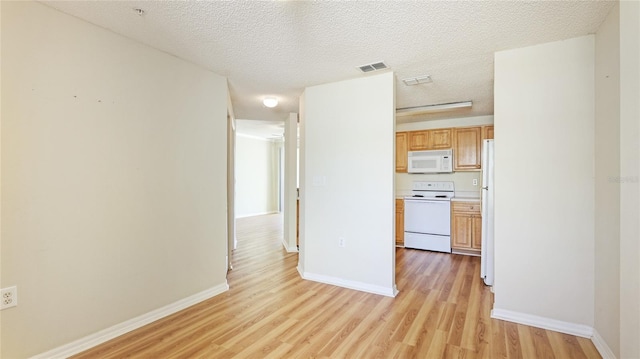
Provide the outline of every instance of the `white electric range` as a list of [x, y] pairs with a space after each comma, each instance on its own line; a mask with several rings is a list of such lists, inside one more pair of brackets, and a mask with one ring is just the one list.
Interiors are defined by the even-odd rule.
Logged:
[[414, 181], [412, 187], [412, 196], [404, 197], [404, 212], [405, 248], [411, 248], [451, 253], [451, 243], [450, 238], [451, 226], [450, 213], [451, 199], [454, 195], [454, 182]]

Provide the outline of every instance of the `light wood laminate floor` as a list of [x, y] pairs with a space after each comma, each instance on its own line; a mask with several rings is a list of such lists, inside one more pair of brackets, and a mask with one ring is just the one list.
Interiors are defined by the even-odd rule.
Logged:
[[394, 298], [365, 293], [300, 279], [297, 269], [297, 254], [284, 252], [282, 245], [281, 217], [277, 214], [239, 219], [237, 225], [239, 247], [234, 254], [234, 270], [229, 273], [229, 291], [77, 355], [78, 358], [406, 358], [601, 358], [590, 340], [489, 318], [493, 295], [479, 278], [480, 258], [397, 248], [396, 280], [400, 293]]

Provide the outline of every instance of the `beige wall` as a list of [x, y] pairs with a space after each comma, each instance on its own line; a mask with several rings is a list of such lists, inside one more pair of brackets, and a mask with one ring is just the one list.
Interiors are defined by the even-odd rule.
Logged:
[[2, 217], [2, 286], [18, 286], [19, 306], [2, 311], [2, 358], [21, 358], [41, 353], [214, 287], [226, 286], [226, 134], [227, 92], [225, 79], [181, 60], [33, 2], [2, 2]]
[[620, 5], [620, 161], [620, 176], [626, 180], [621, 184], [620, 201], [621, 228], [620, 233], [620, 340], [620, 358], [640, 358], [640, 216], [640, 185], [639, 181], [640, 169], [640, 31], [640, 3], [635, 1], [622, 1]]
[[620, 97], [619, 88], [620, 84], [619, 47], [619, 6], [615, 6], [597, 32], [595, 40], [595, 185], [595, 215], [594, 219], [595, 241], [595, 290], [594, 327], [615, 355], [619, 357], [620, 277], [620, 148]]
[[236, 139], [235, 168], [236, 173], [235, 204], [235, 218], [278, 212], [278, 145], [272, 141], [259, 138], [237, 135]]
[[[302, 190], [301, 208], [304, 212], [302, 227], [304, 244], [301, 255], [305, 257], [302, 263], [305, 278], [392, 296], [395, 276], [394, 227], [394, 77], [392, 72], [382, 74], [329, 84], [310, 87], [305, 89], [301, 133], [301, 165], [305, 170], [301, 172]], [[345, 237], [346, 247], [338, 246], [340, 237]]]
[[584, 37], [495, 53], [495, 136], [501, 140], [495, 144], [495, 309], [591, 327], [593, 323], [594, 293], [594, 231], [592, 221], [594, 217], [594, 105], [594, 36]]

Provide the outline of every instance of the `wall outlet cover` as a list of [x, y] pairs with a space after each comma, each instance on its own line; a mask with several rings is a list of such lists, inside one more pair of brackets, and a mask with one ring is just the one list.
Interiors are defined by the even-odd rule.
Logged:
[[15, 286], [4, 288], [0, 290], [0, 310], [12, 307], [17, 306], [17, 287]]

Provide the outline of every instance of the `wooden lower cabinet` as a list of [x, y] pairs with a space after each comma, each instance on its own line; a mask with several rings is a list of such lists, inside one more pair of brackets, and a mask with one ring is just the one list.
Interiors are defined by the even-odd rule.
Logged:
[[476, 202], [460, 202], [454, 201], [451, 206], [452, 210], [451, 215], [451, 244], [453, 253], [480, 255], [481, 245], [482, 220], [480, 208], [480, 203]]
[[395, 214], [396, 222], [395, 237], [395, 241], [397, 246], [404, 246], [404, 199], [395, 199], [396, 209]]
[[482, 236], [482, 218], [480, 213], [472, 216], [472, 239], [471, 243], [472, 249], [479, 251], [481, 250]]

